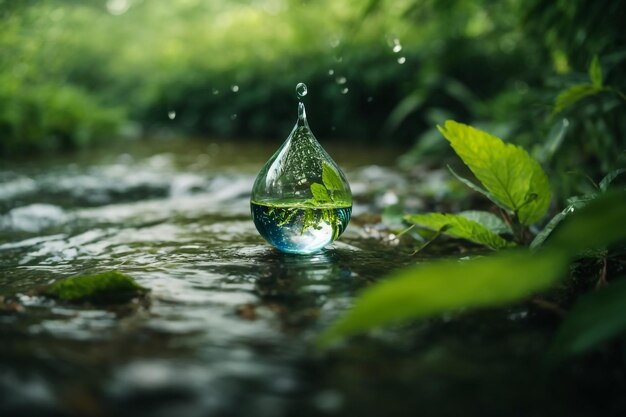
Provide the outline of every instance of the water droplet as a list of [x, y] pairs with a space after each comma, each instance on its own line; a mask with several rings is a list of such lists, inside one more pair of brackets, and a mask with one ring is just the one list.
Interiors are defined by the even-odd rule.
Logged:
[[308, 91], [307, 88], [306, 84], [302, 83], [298, 83], [296, 87], [296, 93], [299, 100], [300, 100], [305, 96], [306, 96]]
[[174, 111], [169, 111], [168, 114], [167, 113], [169, 119], [171, 120], [175, 119], [176, 115], [176, 112]]
[[347, 94], [349, 91], [348, 87], [344, 87], [341, 91], [342, 94]]
[[[272, 156], [259, 173], [253, 186], [251, 198], [251, 208], [254, 224], [261, 235], [272, 245], [284, 252], [305, 254], [317, 252], [337, 239], [345, 229], [351, 216], [352, 198], [350, 188], [341, 170], [324, 150], [313, 135], [306, 119], [304, 103], [299, 99], [298, 108], [298, 119], [290, 135], [278, 151]], [[306, 86], [301, 82], [296, 88], [299, 98], [306, 94]]]
[[367, 99], [367, 102], [370, 103], [373, 101], [373, 97], [369, 96]]
[[239, 91], [239, 86], [237, 85], [232, 85], [231, 88], [232, 92], [234, 92], [235, 93]]
[[392, 49], [394, 53], [398, 53], [402, 50], [402, 46], [399, 44], [395, 44]]
[[404, 64], [406, 61], [406, 59], [403, 55], [401, 58], [400, 56], [397, 60], [398, 63], [400, 64]]
[[334, 70], [333, 69], [329, 69], [328, 73], [331, 77], [334, 73]]
[[346, 84], [347, 80], [346, 77], [341, 76], [336, 78], [336, 83], [341, 85]]
[[213, 95], [219, 95], [219, 93], [220, 93], [218, 89], [213, 89], [212, 92]]
[[230, 117], [231, 120], [236, 120], [237, 118], [237, 114], [232, 114]]

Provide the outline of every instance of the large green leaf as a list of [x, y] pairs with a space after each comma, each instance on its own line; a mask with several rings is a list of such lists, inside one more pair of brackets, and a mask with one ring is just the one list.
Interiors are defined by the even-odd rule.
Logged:
[[548, 251], [540, 253], [518, 252], [507, 252], [488, 257], [478, 258], [463, 262], [455, 261], [442, 261], [416, 266], [401, 270], [364, 291], [350, 311], [320, 336], [319, 344], [323, 346], [338, 338], [357, 333], [380, 326], [407, 320], [420, 318], [468, 307], [483, 307], [498, 306], [522, 299], [535, 292], [548, 288], [560, 277], [567, 263], [567, 257], [560, 251]]
[[550, 246], [575, 254], [584, 250], [596, 250], [619, 242], [626, 241], [626, 191], [603, 194], [590, 202], [583, 208], [576, 211], [564, 221], [561, 226], [554, 231]]
[[528, 153], [520, 147], [510, 144], [505, 144], [501, 139], [472, 127], [453, 121], [446, 121], [445, 127], [438, 126], [439, 130], [450, 143], [459, 156], [488, 191], [499, 201], [512, 212], [516, 213], [520, 222], [526, 225], [534, 223], [542, 218], [548, 209], [551, 197], [551, 189], [546, 176], [538, 162], [530, 157]]
[[611, 283], [606, 287], [584, 297], [576, 304], [559, 329], [550, 351], [555, 359], [559, 359], [568, 356], [584, 353], [599, 344], [613, 337], [626, 333], [626, 314], [624, 314], [624, 306], [626, 306], [626, 279]]
[[436, 231], [442, 230], [443, 234], [458, 238], [464, 239], [487, 246], [493, 249], [501, 249], [510, 246], [508, 242], [493, 232], [483, 225], [477, 222], [460, 215], [437, 213], [431, 213], [427, 214], [414, 214], [405, 216], [405, 220], [411, 223]]

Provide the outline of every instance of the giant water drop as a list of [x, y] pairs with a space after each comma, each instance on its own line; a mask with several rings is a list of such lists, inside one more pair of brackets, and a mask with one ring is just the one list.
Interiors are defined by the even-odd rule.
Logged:
[[300, 82], [295, 89], [298, 100], [298, 116], [295, 126], [284, 143], [262, 168], [254, 183], [251, 199], [251, 210], [254, 223], [261, 236], [272, 245], [283, 252], [303, 254], [317, 252], [334, 241], [343, 233], [351, 217], [352, 205], [352, 197], [349, 185], [343, 172], [322, 147], [312, 133], [308, 123], [304, 104], [302, 100], [307, 93], [307, 86]]

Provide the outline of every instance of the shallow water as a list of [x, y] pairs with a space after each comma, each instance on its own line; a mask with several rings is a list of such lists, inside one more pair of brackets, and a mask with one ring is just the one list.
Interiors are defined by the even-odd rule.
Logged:
[[[249, 214], [250, 189], [256, 173], [275, 145], [237, 145], [175, 142], [45, 160], [8, 165], [0, 173], [0, 294], [17, 303], [0, 314], [0, 415], [236, 416], [377, 415], [413, 415], [418, 408], [428, 415], [483, 415], [486, 409], [499, 414], [518, 406], [521, 415], [542, 415], [548, 411], [582, 415], [589, 411], [576, 400], [565, 401], [578, 382], [554, 388], [536, 365], [556, 323], [521, 306], [488, 314], [451, 315], [399, 329], [375, 332], [325, 354], [312, 348], [316, 335], [350, 306], [357, 292], [392, 269], [417, 261], [379, 222], [380, 209], [399, 200], [419, 208], [426, 185], [442, 183], [438, 171], [416, 183], [415, 179], [388, 166], [395, 155], [375, 150], [329, 149], [346, 172], [355, 196], [354, 219], [339, 241], [320, 253], [306, 256], [278, 253], [259, 236]], [[33, 295], [32, 289], [69, 275], [119, 269], [152, 290], [148, 301], [110, 308], [61, 304]], [[602, 388], [602, 383], [590, 378], [588, 385]]]

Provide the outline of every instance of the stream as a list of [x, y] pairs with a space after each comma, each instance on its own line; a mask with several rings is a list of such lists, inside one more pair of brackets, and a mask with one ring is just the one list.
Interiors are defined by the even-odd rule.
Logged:
[[[525, 305], [492, 311], [450, 315], [395, 328], [373, 331], [323, 353], [314, 348], [316, 336], [352, 305], [356, 293], [394, 269], [425, 260], [411, 255], [413, 247], [401, 241], [379, 221], [382, 208], [400, 201], [414, 208], [424, 207], [423, 195], [449, 186], [445, 168], [419, 178], [393, 168], [396, 154], [389, 150], [334, 146], [326, 147], [346, 173], [355, 197], [353, 220], [338, 242], [316, 255], [291, 255], [277, 252], [262, 240], [250, 219], [249, 194], [256, 173], [279, 144], [160, 141], [149, 147], [139, 143], [122, 150], [115, 146], [97, 152], [2, 163], [0, 170], [0, 294], [6, 302], [0, 314], [0, 416], [174, 416], [445, 415], [546, 415], [553, 413], [581, 416], [593, 411], [598, 404], [574, 395], [579, 390], [611, 392], [600, 371], [554, 385], [539, 365], [541, 351], [547, 344], [558, 321]], [[59, 303], [37, 295], [33, 289], [64, 277], [120, 269], [151, 291], [148, 301], [115, 306]]]

